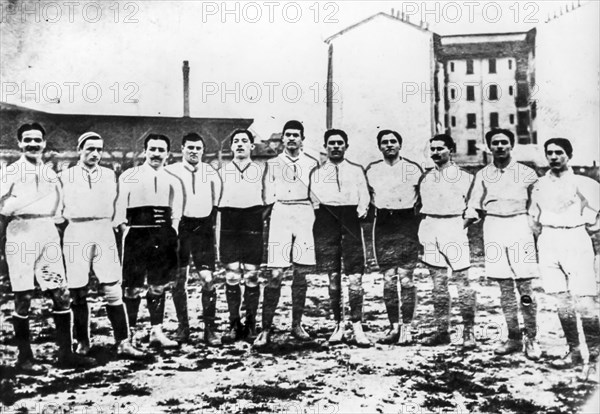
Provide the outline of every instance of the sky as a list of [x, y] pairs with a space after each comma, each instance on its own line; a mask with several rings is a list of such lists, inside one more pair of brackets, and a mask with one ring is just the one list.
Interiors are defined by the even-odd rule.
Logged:
[[327, 70], [327, 37], [378, 12], [404, 12], [415, 24], [426, 19], [430, 30], [443, 34], [525, 31], [539, 25], [569, 2], [559, 1], [442, 1], [438, 2], [398, 1], [205, 2], [195, 1], [41, 1], [1, 0], [0, 79], [2, 83], [0, 100], [50, 112], [71, 113], [183, 116], [182, 60], [190, 62], [190, 107], [192, 117], [226, 117], [255, 118], [253, 129], [261, 139], [266, 139], [289, 119], [298, 119], [304, 122], [308, 136], [321, 136], [325, 126], [325, 89]]

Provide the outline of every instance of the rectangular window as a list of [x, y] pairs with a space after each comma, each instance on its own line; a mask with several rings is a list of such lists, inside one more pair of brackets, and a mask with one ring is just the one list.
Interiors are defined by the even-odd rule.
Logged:
[[456, 127], [456, 118], [457, 117], [453, 116], [451, 118], [451, 125], [452, 127]]
[[467, 101], [474, 101], [475, 99], [475, 91], [474, 86], [467, 86]]
[[515, 125], [514, 124], [515, 119], [514, 114], [510, 114], [509, 117], [509, 121], [511, 125]]
[[511, 96], [513, 96], [514, 90], [513, 91], [513, 86], [509, 86], [509, 90], [508, 88], [509, 94]]
[[498, 128], [499, 124], [499, 118], [498, 114], [499, 113], [494, 112], [490, 113], [490, 128]]
[[490, 101], [494, 101], [498, 100], [498, 85], [494, 84], [493, 84], [489, 86], [488, 97]]
[[454, 72], [454, 62], [450, 62], [450, 71], [453, 72]]
[[471, 59], [466, 60], [467, 68], [466, 74], [472, 74], [474, 73], [473, 66], [473, 60]]
[[509, 59], [508, 62], [508, 67], [510, 71], [512, 68], [512, 59]]
[[496, 59], [494, 58], [490, 59], [489, 60], [489, 73], [496, 73]]
[[454, 100], [456, 97], [456, 90], [453, 88], [451, 88], [450, 91], [450, 95], [452, 100]]
[[477, 141], [475, 140], [468, 140], [468, 144], [467, 155], [476, 155], [477, 153], [477, 144], [476, 146]]
[[467, 114], [467, 127], [468, 129], [472, 129], [476, 128], [476, 114], [472, 113], [468, 113], [470, 114]]

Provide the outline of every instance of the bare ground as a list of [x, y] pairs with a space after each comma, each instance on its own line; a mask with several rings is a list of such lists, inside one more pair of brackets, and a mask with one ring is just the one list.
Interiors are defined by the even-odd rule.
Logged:
[[[304, 323], [315, 342], [304, 344], [291, 339], [288, 334], [291, 315], [290, 283], [286, 280], [275, 323], [279, 328], [274, 337], [273, 346], [264, 353], [253, 351], [248, 343], [242, 342], [220, 348], [207, 348], [201, 341], [202, 333], [200, 289], [194, 280], [190, 285], [192, 329], [192, 343], [177, 350], [157, 352], [155, 363], [116, 360], [112, 349], [111, 331], [100, 297], [92, 303], [93, 354], [102, 363], [100, 367], [86, 371], [51, 370], [46, 377], [17, 376], [11, 366], [16, 357], [16, 348], [12, 345], [11, 303], [4, 303], [1, 308], [2, 324], [0, 397], [6, 412], [91, 413], [154, 413], [158, 412], [253, 413], [271, 412], [296, 413], [416, 413], [429, 412], [560, 413], [597, 412], [597, 383], [579, 381], [574, 370], [554, 370], [547, 362], [567, 350], [557, 317], [545, 297], [541, 296], [539, 310], [540, 339], [544, 352], [542, 361], [530, 362], [522, 354], [500, 357], [493, 355], [493, 349], [505, 336], [497, 286], [483, 280], [481, 267], [474, 267], [471, 276], [479, 292], [476, 335], [479, 341], [478, 350], [463, 352], [460, 348], [461, 334], [457, 307], [453, 307], [454, 332], [452, 345], [430, 348], [417, 345], [406, 347], [377, 345], [368, 349], [360, 349], [349, 342], [336, 346], [328, 346], [326, 340], [333, 326], [329, 313], [326, 276], [311, 276]], [[382, 279], [376, 272], [365, 276], [364, 328], [374, 342], [384, 335], [388, 323], [382, 299]], [[35, 304], [32, 331], [36, 356], [50, 367], [55, 349], [48, 301], [39, 299]], [[418, 340], [428, 331], [432, 309], [430, 279], [424, 270], [418, 277], [419, 299], [413, 331]], [[227, 317], [224, 291], [219, 289], [218, 316], [221, 328], [225, 328]], [[173, 333], [176, 327], [174, 307], [168, 298], [166, 332]], [[142, 307], [141, 325], [149, 326], [147, 311]]]

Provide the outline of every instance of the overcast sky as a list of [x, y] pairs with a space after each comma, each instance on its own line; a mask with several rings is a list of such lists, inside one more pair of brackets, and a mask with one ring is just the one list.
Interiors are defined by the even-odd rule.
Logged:
[[[2, 100], [50, 112], [182, 116], [182, 60], [189, 60], [191, 68], [191, 117], [242, 117], [256, 119], [253, 128], [263, 140], [278, 131], [286, 120], [296, 118], [304, 121], [309, 135], [321, 135], [325, 126], [325, 85], [327, 69], [327, 37], [378, 12], [403, 11], [415, 22], [427, 19], [430, 30], [443, 34], [518, 31], [528, 30], [541, 24], [569, 1], [454, 2], [390, 1], [285, 2], [113, 1], [92, 2], [80, 1], [23, 2], [15, 0], [12, 9], [2, 0], [1, 51]], [[60, 95], [60, 103], [53, 99]]]

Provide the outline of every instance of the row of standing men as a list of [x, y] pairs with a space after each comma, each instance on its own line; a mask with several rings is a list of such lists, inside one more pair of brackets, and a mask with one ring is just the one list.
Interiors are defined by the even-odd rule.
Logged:
[[[339, 343], [344, 337], [341, 273], [348, 274], [350, 315], [356, 345], [371, 345], [362, 328], [364, 249], [361, 221], [373, 219], [375, 255], [384, 279], [384, 300], [391, 327], [380, 343], [411, 344], [410, 328], [417, 300], [412, 271], [419, 260], [427, 266], [434, 283], [434, 331], [423, 343], [432, 346], [450, 343], [449, 326], [450, 304], [449, 279], [457, 283], [463, 325], [463, 348], [476, 348], [474, 330], [477, 297], [469, 282], [470, 255], [467, 227], [484, 218], [486, 276], [498, 280], [509, 339], [494, 350], [500, 355], [524, 350], [527, 357], [538, 360], [541, 353], [537, 340], [536, 301], [531, 282], [542, 268], [544, 289], [558, 299], [558, 313], [570, 351], [558, 364], [596, 366], [600, 349], [600, 324], [594, 310], [597, 293], [593, 266], [594, 255], [588, 230], [598, 221], [598, 182], [574, 174], [568, 166], [573, 150], [568, 139], [550, 139], [544, 146], [551, 170], [539, 180], [534, 170], [512, 160], [513, 133], [499, 128], [485, 135], [494, 160], [474, 176], [452, 162], [456, 144], [448, 134], [435, 135], [430, 141], [431, 157], [436, 167], [426, 172], [417, 164], [401, 156], [402, 138], [397, 131], [381, 130], [376, 139], [383, 158], [364, 169], [344, 158], [349, 138], [343, 130], [329, 129], [323, 137], [328, 159], [321, 165], [302, 151], [304, 128], [299, 121], [288, 121], [281, 132], [285, 151], [262, 166], [251, 159], [254, 137], [248, 130], [237, 130], [230, 136], [233, 160], [217, 171], [202, 161], [204, 140], [194, 132], [182, 137], [182, 162], [164, 166], [172, 144], [167, 136], [150, 133], [144, 141], [145, 163], [127, 170], [117, 179], [112, 171], [99, 165], [103, 149], [103, 138], [91, 131], [78, 138], [79, 163], [57, 175], [40, 163], [46, 135], [40, 124], [25, 124], [18, 130], [18, 144], [24, 155], [3, 172], [0, 212], [7, 224], [6, 254], [12, 290], [15, 294], [14, 328], [19, 354], [16, 366], [28, 373], [46, 372], [35, 360], [30, 346], [28, 314], [35, 281], [53, 297], [60, 366], [92, 366], [95, 361], [85, 356], [90, 350], [89, 307], [87, 301], [90, 270], [96, 274], [107, 301], [107, 314], [113, 326], [117, 353], [125, 357], [143, 358], [145, 354], [132, 343], [144, 291], [150, 316], [150, 345], [173, 348], [190, 337], [186, 283], [192, 261], [201, 278], [205, 343], [213, 346], [249, 337], [257, 350], [269, 345], [284, 273], [292, 273], [292, 336], [304, 342], [312, 339], [301, 324], [307, 292], [307, 275], [316, 272], [329, 275], [330, 307], [336, 324], [328, 342]], [[220, 216], [219, 257], [224, 266], [229, 325], [221, 339], [216, 334], [215, 233], [217, 210]], [[162, 332], [166, 289], [171, 286], [179, 324], [174, 341]], [[576, 312], [580, 313], [590, 358], [584, 361], [580, 351]], [[257, 336], [256, 323], [262, 283], [263, 287], [262, 330]], [[65, 260], [50, 260], [48, 250], [58, 246]], [[122, 262], [119, 256], [113, 229], [123, 236]], [[72, 352], [70, 329], [72, 313], [77, 352]], [[263, 241], [263, 222], [268, 222], [266, 250]], [[246, 314], [241, 323], [242, 283]], [[525, 321], [523, 333], [518, 320], [519, 308]]]

